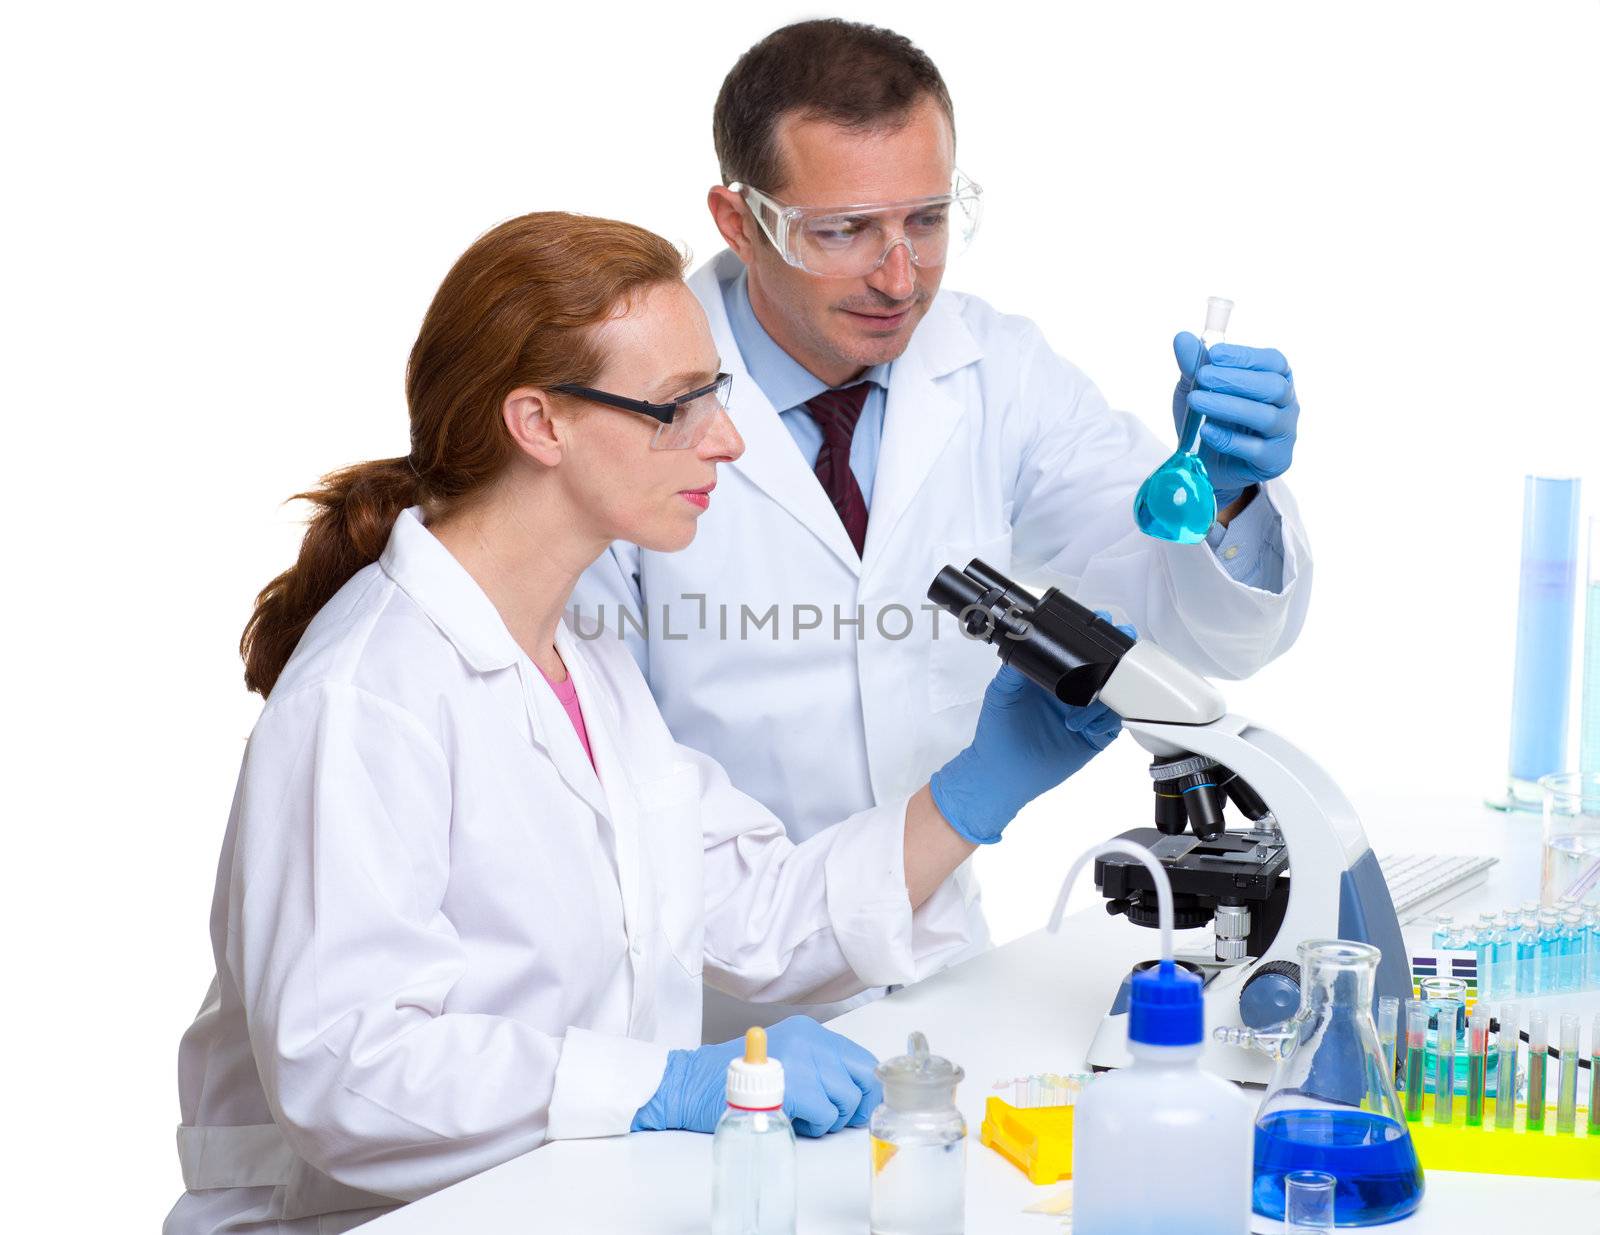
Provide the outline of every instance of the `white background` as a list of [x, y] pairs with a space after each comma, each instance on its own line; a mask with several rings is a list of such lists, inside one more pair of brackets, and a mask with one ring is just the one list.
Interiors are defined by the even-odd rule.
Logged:
[[[561, 208], [626, 217], [710, 256], [711, 102], [736, 54], [773, 27], [814, 11], [786, 5], [539, 5], [505, 5], [37, 6], [0, 37], [4, 149], [3, 457], [9, 521], [4, 722], [7, 1108], [10, 1211], [53, 1195], [64, 1229], [151, 1229], [176, 1194], [174, 1049], [211, 975], [205, 918], [237, 762], [260, 701], [244, 692], [235, 644], [255, 591], [293, 558], [299, 530], [283, 500], [338, 464], [405, 451], [402, 365], [428, 299], [454, 256], [492, 223], [530, 209]], [[939, 62], [956, 101], [962, 167], [987, 188], [984, 232], [947, 282], [1038, 320], [1055, 346], [1169, 440], [1172, 333], [1197, 326], [1208, 293], [1236, 299], [1233, 338], [1289, 354], [1305, 408], [1293, 480], [1316, 545], [1313, 616], [1292, 653], [1228, 695], [1320, 758], [1351, 792], [1382, 850], [1384, 816], [1414, 798], [1475, 802], [1504, 776], [1522, 473], [1543, 468], [1600, 480], [1596, 392], [1600, 5], [1592, 2], [1455, 3], [933, 5], [884, 2], [836, 10], [903, 30]], [[982, 867], [998, 938], [1039, 924], [1070, 855], [1148, 816], [1144, 762], [1129, 742], [1029, 811]]]

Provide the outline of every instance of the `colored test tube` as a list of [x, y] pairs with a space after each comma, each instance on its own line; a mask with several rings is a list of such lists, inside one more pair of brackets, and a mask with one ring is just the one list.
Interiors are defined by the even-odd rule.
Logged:
[[1544, 1012], [1534, 1011], [1529, 1016], [1529, 1059], [1525, 1130], [1530, 1132], [1543, 1131], [1545, 1120], [1545, 1106], [1549, 1041], [1548, 1018]]
[[1494, 1125], [1498, 1130], [1514, 1128], [1517, 1085], [1516, 1076], [1519, 1045], [1520, 1011], [1516, 1004], [1506, 1004], [1500, 1009], [1497, 1042], [1497, 1089]]
[[1556, 1129], [1558, 1134], [1570, 1134], [1576, 1131], [1576, 1099], [1580, 1052], [1580, 1017], [1575, 1013], [1566, 1013], [1561, 1016], [1559, 1024], [1559, 1047], [1560, 1051]]
[[[1434, 1118], [1435, 1124], [1450, 1124], [1453, 1120], [1455, 1081], [1456, 1012], [1454, 1003], [1445, 1008], [1441, 1007], [1439, 1015], [1439, 1029], [1436, 1041]], [[1449, 1026], [1445, 1025], [1447, 1014], [1449, 1018]]]
[[1480, 1004], [1469, 1019], [1467, 1040], [1468, 1056], [1468, 1091], [1465, 1121], [1468, 1126], [1481, 1126], [1483, 1121], [1488, 1025], [1489, 1019], [1486, 1012]]
[[1590, 1053], [1590, 1079], [1588, 1125], [1588, 1135], [1593, 1136], [1600, 1135], [1600, 1014], [1597, 1014], [1591, 1030]]
[[1430, 1009], [1427, 1004], [1415, 999], [1408, 1008], [1406, 1065], [1406, 1093], [1405, 1112], [1408, 1122], [1421, 1119], [1423, 1101], [1425, 1070], [1425, 1053]]
[[1396, 1046], [1399, 1012], [1399, 998], [1392, 996], [1384, 996], [1379, 999], [1378, 1008], [1378, 1029], [1388, 1076], [1390, 1083], [1394, 1084], [1396, 1073]]

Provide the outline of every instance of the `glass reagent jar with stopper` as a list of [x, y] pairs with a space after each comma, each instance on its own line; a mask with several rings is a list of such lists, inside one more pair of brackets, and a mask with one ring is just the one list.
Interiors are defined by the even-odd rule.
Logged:
[[[1134, 510], [1137, 526], [1147, 535], [1172, 542], [1190, 544], [1204, 540], [1217, 517], [1217, 506], [1213, 483], [1200, 456], [1201, 432], [1207, 417], [1190, 409], [1186, 413], [1177, 450], [1144, 481], [1136, 495]], [[1200, 367], [1207, 363], [1211, 349], [1223, 341], [1234, 302], [1214, 296], [1208, 300], [1205, 328], [1201, 335], [1193, 372], [1183, 376], [1188, 389], [1194, 386]]]
[[716, 1127], [713, 1144], [712, 1235], [794, 1235], [796, 1228], [796, 1179], [795, 1140], [792, 1126], [783, 1111], [784, 1077], [781, 1062], [767, 1057], [766, 1033], [759, 1027], [746, 1032], [744, 1056], [728, 1065], [727, 1108]]
[[955, 1104], [955, 1091], [965, 1072], [949, 1060], [929, 1053], [926, 1037], [915, 1031], [908, 1038], [907, 1054], [881, 1063], [875, 1072], [884, 1087], [884, 1100], [870, 1119], [872, 1161], [870, 1219], [871, 1235], [960, 1235], [964, 1231], [966, 1122]]

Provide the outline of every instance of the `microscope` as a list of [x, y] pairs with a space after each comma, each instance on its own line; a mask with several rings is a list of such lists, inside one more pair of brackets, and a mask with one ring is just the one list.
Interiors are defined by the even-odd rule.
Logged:
[[[978, 559], [962, 570], [946, 566], [931, 584], [927, 597], [956, 616], [967, 636], [993, 644], [1002, 660], [1065, 703], [1083, 707], [1098, 699], [1123, 718], [1125, 728], [1150, 754], [1155, 826], [1124, 831], [1120, 837], [1148, 849], [1170, 877], [1178, 930], [1212, 927], [1202, 947], [1179, 948], [1177, 958], [1205, 981], [1208, 1068], [1235, 1081], [1266, 1084], [1273, 1064], [1262, 1053], [1216, 1041], [1210, 1031], [1220, 1026], [1262, 1029], [1295, 1016], [1301, 999], [1296, 947], [1307, 938], [1338, 938], [1375, 944], [1382, 952], [1375, 995], [1412, 996], [1407, 955], [1388, 887], [1352, 806], [1325, 770], [1279, 735], [1226, 710], [1220, 691], [1154, 644], [1133, 639], [1052, 587], [1037, 598]], [[1143, 864], [1114, 855], [1097, 859], [1093, 876], [1110, 912], [1144, 928], [1158, 925], [1154, 884]], [[1096, 1071], [1126, 1065], [1128, 983], [1125, 979], [1090, 1048], [1088, 1062]], [[1231, 801], [1244, 826], [1228, 829], [1223, 808]]]

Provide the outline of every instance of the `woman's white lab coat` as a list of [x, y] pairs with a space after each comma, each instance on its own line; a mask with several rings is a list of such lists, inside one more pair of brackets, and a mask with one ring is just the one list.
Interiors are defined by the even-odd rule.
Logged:
[[[409, 510], [399, 518], [381, 560], [358, 573], [316, 617], [274, 689], [248, 744], [223, 849], [211, 925], [218, 976], [180, 1051], [182, 1196], [165, 1230], [186, 1235], [253, 1220], [286, 1232], [339, 1230], [555, 1139], [620, 1134], [659, 1084], [668, 1050], [700, 1044], [701, 979], [746, 999], [831, 999], [871, 985], [912, 982], [966, 943], [962, 896], [951, 881], [912, 914], [901, 867], [904, 799], [868, 810], [798, 846], [765, 808], [733, 788], [717, 763], [673, 741], [633, 660], [621, 644], [558, 633], [557, 645], [575, 682], [598, 767], [597, 776], [560, 704], [472, 578]], [[753, 723], [750, 743], [781, 740]]]

